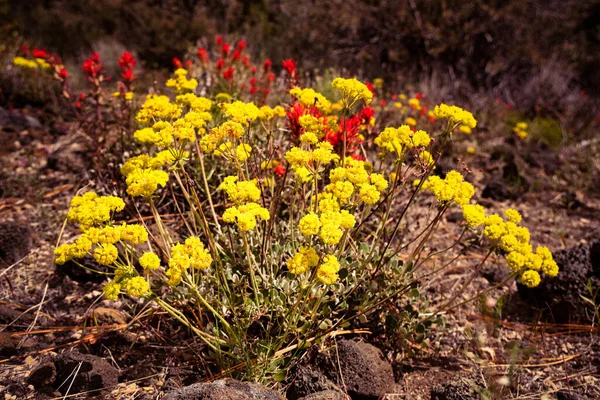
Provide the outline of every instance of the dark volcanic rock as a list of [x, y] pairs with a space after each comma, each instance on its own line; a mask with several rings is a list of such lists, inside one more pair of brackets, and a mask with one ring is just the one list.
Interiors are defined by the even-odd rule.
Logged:
[[340, 391], [339, 387], [330, 380], [320, 371], [311, 367], [300, 367], [296, 373], [296, 376], [292, 383], [288, 392], [288, 398], [292, 400], [308, 396], [314, 393], [328, 391]]
[[453, 379], [441, 384], [439, 384], [433, 387], [430, 392], [431, 400], [479, 400], [480, 398], [475, 389], [476, 385], [476, 382], [471, 382], [464, 379]]
[[[102, 389], [110, 389], [114, 387], [118, 384], [118, 371], [105, 360], [97, 356], [75, 352], [61, 354], [53, 361], [56, 368], [56, 378], [53, 386], [59, 389], [61, 393], [65, 394], [70, 384], [69, 394], [91, 391], [96, 395], [100, 393]], [[69, 382], [69, 385], [63, 385], [58, 388], [63, 382]]]
[[600, 242], [596, 241], [589, 244], [581, 244], [570, 249], [554, 252], [554, 257], [560, 269], [557, 277], [553, 278], [545, 277], [539, 286], [531, 289], [519, 284], [518, 293], [523, 300], [540, 308], [544, 311], [548, 318], [557, 323], [580, 322], [590, 322], [593, 317], [590, 305], [583, 300], [581, 296], [590, 297], [586, 287], [589, 278], [594, 288], [600, 287]]
[[[394, 393], [395, 389], [395, 382], [391, 364], [384, 360], [383, 356], [380, 350], [373, 346], [367, 343], [348, 340], [340, 340], [338, 344], [337, 354], [339, 358], [339, 367], [328, 369], [332, 375], [339, 370], [343, 377], [343, 382], [338, 379], [338, 384], [342, 389], [346, 389], [349, 395], [355, 400], [370, 399], [377, 399], [386, 394]], [[334, 376], [329, 377], [334, 380]]]
[[283, 400], [283, 398], [276, 392], [256, 383], [246, 383], [231, 379], [226, 379], [208, 383], [197, 383], [168, 393], [163, 400]]

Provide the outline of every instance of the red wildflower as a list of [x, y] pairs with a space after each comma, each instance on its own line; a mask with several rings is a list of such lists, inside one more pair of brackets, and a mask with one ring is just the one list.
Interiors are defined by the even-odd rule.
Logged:
[[32, 54], [34, 58], [47, 59], [50, 55], [51, 54], [44, 49], [42, 49], [34, 48]]
[[220, 36], [217, 36], [215, 40], [217, 45], [221, 45], [223, 41], [223, 37], [219, 35]]
[[269, 81], [273, 81], [275, 78], [275, 74], [273, 73], [269, 73], [268, 76]]
[[61, 68], [59, 72], [58, 71], [58, 76], [63, 80], [67, 79], [68, 75], [68, 71], [64, 68]]
[[246, 41], [244, 40], [240, 40], [237, 44], [237, 48], [238, 50], [243, 51], [245, 49], [246, 45]]
[[234, 60], [238, 60], [240, 58], [241, 54], [240, 50], [235, 50], [232, 55], [232, 59]]
[[254, 86], [251, 86], [250, 91], [251, 94], [256, 94], [257, 90], [258, 89]]
[[415, 96], [415, 98], [420, 100], [421, 99], [426, 97], [426, 95], [422, 93], [416, 93]]
[[172, 60], [172, 62], [175, 68], [182, 68], [182, 64], [180, 59], [176, 57], [175, 56]]
[[292, 78], [295, 77], [296, 73], [296, 62], [292, 59], [287, 59], [282, 62], [283, 69], [284, 68]]
[[248, 55], [245, 55], [242, 59], [242, 64], [247, 67], [249, 67], [250, 63], [250, 59]]
[[230, 45], [228, 43], [224, 43], [222, 46], [222, 51], [223, 57], [227, 57], [227, 56], [229, 53], [230, 49]]
[[274, 168], [274, 173], [279, 176], [281, 176], [285, 175], [286, 171], [286, 169], [283, 165], [279, 164]]
[[393, 100], [397, 100], [398, 96], [397, 94], [392, 94], [391, 99]]
[[271, 68], [272, 64], [272, 61], [270, 59], [266, 59], [263, 65], [263, 68], [264, 72], [268, 72]]
[[119, 58], [119, 65], [124, 71], [127, 70], [133, 70], [137, 62], [136, 61], [131, 53], [127, 51], [125, 51]]
[[374, 98], [376, 94], [376, 93], [374, 88], [371, 82], [367, 82], [366, 85], [369, 90], [373, 95]]
[[427, 107], [422, 107], [420, 112], [422, 116], [425, 116], [426, 115], [428, 111]]
[[128, 83], [131, 83], [136, 78], [132, 70], [126, 70], [120, 74], [124, 81]]
[[361, 142], [361, 140], [358, 132], [361, 125], [361, 121], [360, 117], [356, 115], [345, 120], [343, 124], [340, 122], [338, 130], [336, 132], [330, 131], [326, 133], [325, 138], [333, 147], [343, 143], [344, 137], [344, 130], [346, 137], [346, 145], [348, 153], [351, 153], [356, 150], [355, 146]]
[[224, 71], [223, 75], [224, 79], [229, 80], [233, 79], [234, 71], [232, 67], [229, 67], [228, 69]]
[[103, 66], [100, 60], [100, 54], [93, 52], [89, 58], [85, 60], [82, 66], [82, 71], [86, 74], [89, 81], [93, 83], [94, 79], [101, 75]]
[[219, 59], [217, 62], [216, 66], [217, 70], [220, 70], [224, 68], [225, 62], [223, 59]]
[[204, 48], [199, 48], [197, 51], [197, 56], [200, 60], [203, 63], [207, 63], [209, 60], [207, 52], [208, 51]]
[[185, 64], [187, 68], [191, 68], [193, 65], [193, 61], [191, 60], [187, 60], [186, 59]]
[[254, 74], [256, 73], [256, 68], [254, 65], [251, 69], [251, 73]]
[[387, 101], [383, 99], [380, 100], [380, 104], [381, 106], [385, 106], [387, 105]]

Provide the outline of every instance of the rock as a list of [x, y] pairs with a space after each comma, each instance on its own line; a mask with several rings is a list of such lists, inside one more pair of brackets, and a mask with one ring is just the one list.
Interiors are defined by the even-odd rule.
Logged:
[[261, 385], [256, 383], [248, 383], [242, 382], [232, 379], [225, 379], [209, 383], [197, 383], [171, 392], [166, 395], [163, 400], [283, 400], [283, 397], [276, 392]]
[[47, 168], [58, 171], [65, 172], [79, 172], [87, 170], [91, 164], [91, 160], [89, 154], [89, 147], [86, 141], [85, 136], [81, 131], [77, 133], [63, 136], [49, 149], [47, 160]]
[[[350, 340], [342, 340], [338, 341], [337, 356], [339, 359], [339, 366], [328, 369], [331, 379], [336, 379], [338, 386], [346, 390], [352, 399], [377, 399], [387, 394], [395, 392], [395, 380], [391, 364], [385, 360], [380, 350], [373, 346], [367, 343]], [[335, 375], [339, 370], [343, 378], [343, 382]]]
[[311, 367], [299, 367], [294, 380], [291, 384], [287, 394], [288, 398], [292, 400], [308, 396], [314, 393], [331, 391], [340, 392], [340, 388], [330, 380], [320, 371]]
[[9, 266], [18, 261], [29, 254], [32, 246], [32, 237], [30, 229], [27, 225], [15, 222], [2, 222], [0, 225], [0, 267], [5, 266]]
[[[55, 285], [60, 286], [65, 276], [78, 283], [86, 283], [90, 282], [97, 283], [101, 283], [106, 279], [106, 275], [93, 272], [87, 269], [83, 268], [74, 261], [71, 260], [61, 265], [56, 265], [56, 269], [55, 276], [51, 285]], [[108, 272], [108, 268], [96, 262], [92, 256], [86, 255], [84, 258], [77, 260], [77, 262], [93, 270], [99, 271]]]
[[525, 301], [541, 309], [555, 323], [582, 323], [591, 322], [593, 315], [590, 305], [581, 298], [581, 296], [590, 297], [586, 286], [589, 279], [595, 289], [600, 287], [600, 241], [595, 241], [588, 244], [581, 244], [572, 248], [555, 252], [554, 257], [559, 267], [559, 275], [554, 278], [545, 277], [539, 286], [534, 288], [528, 288], [523, 285], [519, 284], [518, 289], [519, 296]]
[[[64, 353], [60, 355], [53, 361], [56, 368], [56, 377], [53, 386], [65, 394], [70, 385], [69, 394], [92, 391], [97, 395], [104, 389], [110, 390], [118, 384], [118, 372], [115, 368], [102, 358], [88, 354], [81, 354], [75, 351], [68, 353]], [[62, 384], [66, 382], [69, 384]]]
[[37, 389], [39, 389], [53, 385], [56, 379], [56, 367], [54, 363], [50, 360], [45, 359], [41, 361], [38, 365], [34, 367], [26, 379], [27, 383], [34, 386]]
[[435, 385], [430, 392], [430, 400], [480, 400], [480, 397], [476, 390], [477, 387], [482, 387], [483, 382], [479, 379], [473, 379], [468, 377], [464, 378], [460, 377], [454, 377], [443, 383]]
[[328, 390], [324, 391], [317, 392], [301, 398], [297, 400], [345, 400], [349, 398], [341, 393], [337, 391]]
[[123, 311], [117, 310], [113, 308], [103, 307], [98, 307], [92, 311], [92, 317], [98, 325], [112, 325], [127, 324], [127, 316]]
[[591, 399], [585, 396], [580, 395], [570, 390], [566, 390], [565, 389], [558, 391], [556, 395], [557, 400], [591, 400]]

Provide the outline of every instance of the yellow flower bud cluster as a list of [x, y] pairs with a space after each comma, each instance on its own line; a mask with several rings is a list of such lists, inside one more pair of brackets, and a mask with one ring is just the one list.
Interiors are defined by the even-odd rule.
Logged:
[[292, 147], [285, 155], [285, 159], [291, 164], [292, 168], [299, 179], [304, 182], [311, 181], [314, 175], [318, 173], [320, 168], [324, 167], [332, 161], [339, 160], [339, 156], [335, 154], [333, 146], [328, 142], [320, 142], [315, 145], [314, 150], [306, 150], [299, 147]]
[[375, 138], [374, 143], [388, 151], [396, 154], [400, 158], [407, 149], [417, 148], [421, 148], [429, 146], [431, 140], [428, 134], [424, 131], [420, 130], [413, 132], [408, 125], [403, 125], [398, 128], [387, 127]]
[[528, 130], [528, 124], [524, 122], [519, 122], [514, 126], [513, 131], [519, 138], [524, 139], [528, 137], [528, 133], [527, 128]]
[[347, 108], [351, 108], [356, 102], [361, 100], [368, 104], [373, 100], [373, 95], [366, 85], [362, 83], [355, 78], [348, 79], [342, 78], [335, 78], [332, 82], [331, 86], [342, 94], [342, 101]]
[[327, 255], [323, 258], [323, 262], [319, 266], [317, 270], [317, 277], [321, 282], [325, 284], [330, 285], [336, 282], [339, 277], [338, 273], [340, 269], [340, 264], [336, 257], [332, 255]]
[[303, 273], [309, 270], [309, 269], [317, 266], [319, 261], [319, 257], [316, 252], [314, 248], [311, 247], [301, 246], [297, 253], [287, 262], [287, 266], [290, 273], [298, 275]]
[[477, 122], [473, 115], [469, 112], [459, 107], [455, 106], [449, 106], [443, 103], [436, 106], [433, 111], [433, 116], [438, 119], [448, 119], [452, 125], [462, 124], [472, 129], [476, 127]]
[[241, 124], [246, 126], [250, 124], [259, 117], [260, 113], [259, 109], [253, 102], [245, 103], [238, 100], [232, 103], [222, 103], [221, 106], [226, 117], [233, 121]]
[[462, 175], [457, 171], [453, 170], [447, 173], [446, 177], [442, 179], [438, 176], [430, 176], [423, 184], [423, 189], [431, 191], [433, 193], [440, 203], [447, 203], [452, 201], [461, 206], [468, 204], [474, 194], [474, 187], [470, 183], [465, 181]]
[[236, 223], [238, 227], [241, 231], [246, 231], [253, 230], [257, 224], [257, 218], [265, 221], [270, 219], [269, 211], [255, 202], [259, 199], [261, 194], [260, 189], [257, 187], [256, 180], [238, 182], [236, 176], [227, 176], [218, 188], [225, 191], [229, 200], [237, 204], [226, 209], [223, 215], [223, 220], [227, 223]]
[[125, 206], [124, 201], [120, 198], [113, 196], [99, 196], [93, 192], [88, 192], [83, 195], [74, 197], [71, 201], [70, 208], [67, 217], [69, 221], [79, 224], [83, 230], [92, 226], [107, 222], [111, 219], [111, 213], [122, 211]]
[[259, 111], [258, 118], [263, 121], [269, 121], [275, 118], [282, 118], [286, 116], [286, 110], [281, 106], [277, 106], [273, 108], [266, 105], [260, 107]]
[[188, 71], [182, 68], [178, 68], [174, 73], [174, 77], [167, 80], [166, 85], [168, 87], [174, 88], [176, 94], [183, 94], [188, 92], [192, 92], [198, 87], [198, 82], [195, 78], [187, 79]]
[[173, 104], [167, 96], [161, 95], [154, 95], [152, 94], [147, 96], [146, 100], [142, 105], [140, 110], [136, 116], [137, 121], [143, 124], [147, 124], [159, 120], [170, 120], [178, 118], [182, 113], [182, 109], [177, 104]]
[[320, 111], [326, 114], [330, 113], [331, 107], [331, 103], [326, 97], [321, 94], [310, 88], [305, 88], [295, 87], [290, 90], [291, 95], [298, 100], [298, 102], [307, 107], [316, 107]]
[[184, 244], [178, 243], [171, 247], [170, 256], [168, 263], [169, 267], [166, 272], [166, 276], [169, 278], [167, 283], [171, 286], [177, 286], [181, 281], [183, 273], [189, 268], [202, 269], [206, 269], [211, 265], [213, 260], [209, 251], [205, 249], [203, 244], [198, 237], [190, 237], [186, 239]]
[[517, 224], [521, 221], [521, 216], [514, 208], [505, 210], [506, 220], [497, 214], [493, 214], [485, 217], [484, 226], [484, 235], [491, 240], [494, 246], [507, 253], [506, 260], [509, 267], [513, 272], [520, 275], [522, 283], [529, 287], [535, 287], [541, 282], [540, 271], [551, 278], [558, 274], [559, 270], [558, 266], [554, 260], [552, 254], [547, 247], [543, 247], [537, 246], [535, 253], [530, 242], [530, 234], [528, 229]]
[[222, 217], [224, 222], [229, 223], [236, 223], [238, 227], [241, 231], [246, 231], [253, 230], [257, 224], [257, 218], [265, 221], [270, 219], [270, 214], [267, 209], [254, 202], [250, 202], [245, 204], [237, 206], [233, 206], [226, 209]]

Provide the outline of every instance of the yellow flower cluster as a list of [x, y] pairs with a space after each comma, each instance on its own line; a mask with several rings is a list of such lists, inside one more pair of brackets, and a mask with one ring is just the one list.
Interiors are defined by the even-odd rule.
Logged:
[[338, 273], [340, 269], [340, 264], [336, 257], [332, 255], [327, 255], [323, 258], [323, 262], [319, 266], [317, 270], [317, 277], [321, 282], [325, 284], [330, 285], [336, 282], [338, 278]]
[[524, 122], [519, 122], [514, 126], [513, 131], [519, 138], [524, 139], [528, 137], [528, 131], [527, 133], [528, 125], [528, 124]]
[[151, 252], [146, 252], [141, 255], [138, 260], [140, 265], [143, 269], [148, 271], [157, 270], [160, 266], [160, 258], [155, 253]]
[[83, 230], [92, 226], [107, 222], [111, 219], [111, 212], [121, 212], [125, 206], [125, 204], [122, 199], [114, 196], [99, 196], [93, 192], [88, 192], [83, 195], [76, 196], [71, 200], [70, 207], [67, 217], [69, 221], [79, 224]]
[[219, 190], [225, 191], [229, 200], [237, 204], [245, 202], [256, 202], [260, 197], [260, 189], [257, 187], [256, 180], [238, 182], [237, 176], [227, 176], [221, 184], [220, 183]]
[[281, 118], [285, 117], [286, 115], [285, 109], [281, 106], [277, 106], [273, 108], [265, 105], [260, 107], [258, 117], [261, 120], [265, 121], [269, 121], [276, 117]]
[[420, 148], [429, 146], [431, 140], [428, 134], [424, 131], [420, 130], [413, 132], [408, 125], [403, 125], [398, 128], [387, 127], [375, 138], [374, 143], [383, 148], [389, 151], [397, 154], [399, 158], [403, 156], [405, 149]]
[[373, 95], [366, 85], [357, 80], [356, 78], [348, 79], [338, 77], [333, 80], [331, 86], [335, 89], [339, 91], [342, 96], [342, 100], [346, 108], [351, 108], [357, 101], [361, 100], [368, 104], [372, 101]]
[[298, 275], [306, 272], [309, 268], [316, 267], [319, 261], [319, 257], [316, 252], [314, 248], [311, 247], [301, 246], [297, 253], [287, 262], [287, 266], [290, 273]]
[[314, 150], [305, 150], [299, 147], [292, 147], [285, 155], [285, 159], [291, 164], [292, 168], [301, 181], [306, 182], [310, 181], [314, 175], [318, 172], [319, 168], [325, 166], [331, 162], [339, 159], [338, 155], [334, 153], [334, 147], [328, 142], [318, 142], [315, 146]]
[[226, 209], [223, 215], [223, 221], [229, 223], [236, 223], [238, 227], [241, 231], [247, 231], [252, 230], [257, 226], [257, 217], [264, 221], [271, 219], [270, 218], [270, 214], [267, 209], [254, 202], [250, 202], [245, 204], [237, 206], [233, 206]]
[[467, 205], [475, 193], [474, 188], [470, 183], [465, 181], [462, 175], [458, 171], [452, 170], [446, 174], [446, 178], [442, 179], [438, 176], [430, 176], [423, 184], [423, 189], [431, 191], [440, 203], [447, 203], [453, 201], [459, 205]]
[[530, 240], [530, 234], [527, 228], [517, 225], [521, 220], [521, 216], [514, 208], [505, 210], [506, 220], [497, 214], [493, 214], [485, 218], [484, 225], [484, 235], [491, 240], [494, 246], [502, 250], [507, 253], [506, 258], [507, 263], [510, 269], [521, 276], [522, 283], [530, 288], [536, 286], [541, 282], [540, 271], [549, 277], [553, 277], [557, 275], [559, 271], [558, 266], [554, 260], [552, 254], [547, 247], [539, 246], [534, 253]]
[[20, 56], [17, 56], [12, 59], [13, 65], [17, 66], [21, 68], [30, 69], [38, 69], [36, 68], [46, 69], [50, 68], [50, 64], [48, 64], [44, 59], [38, 58], [33, 60], [25, 58]]
[[239, 123], [243, 125], [248, 125], [258, 118], [260, 114], [259, 108], [252, 102], [248, 103], [243, 102], [238, 100], [232, 103], [223, 103], [221, 106], [225, 115], [231, 120]]
[[290, 94], [298, 100], [302, 104], [307, 107], [316, 107], [320, 111], [326, 114], [330, 112], [332, 106], [330, 101], [326, 97], [321, 94], [310, 88], [305, 88], [295, 87], [290, 90]]
[[118, 259], [118, 251], [115, 245], [116, 243], [125, 241], [133, 245], [137, 245], [148, 241], [148, 234], [145, 228], [140, 225], [133, 225], [125, 223], [119, 226], [112, 226], [108, 225], [101, 228], [82, 225], [83, 234], [72, 243], [64, 244], [54, 250], [55, 260], [56, 264], [61, 265], [71, 260], [85, 257], [91, 251], [94, 246], [97, 246], [92, 255], [97, 262], [103, 265], [111, 265]]
[[471, 113], [459, 107], [455, 106], [449, 106], [445, 104], [440, 104], [434, 108], [433, 112], [433, 116], [438, 119], [448, 119], [451, 123], [455, 125], [460, 124], [464, 125], [472, 129], [476, 127], [477, 122]]
[[163, 95], [154, 95], [152, 94], [147, 96], [146, 100], [142, 105], [140, 110], [136, 116], [136, 120], [141, 123], [146, 124], [160, 120], [170, 120], [178, 118], [181, 114], [182, 110], [180, 106], [172, 103], [168, 97]]
[[166, 86], [169, 87], [174, 88], [176, 94], [181, 94], [189, 92], [193, 92], [197, 88], [198, 84], [197, 80], [193, 78], [187, 79], [188, 71], [182, 68], [178, 68], [174, 73], [174, 78], [167, 79]]
[[235, 140], [240, 138], [244, 135], [245, 129], [241, 123], [232, 121], [227, 121], [222, 124], [210, 130], [208, 134], [201, 138], [199, 144], [202, 151], [207, 153], [214, 152], [218, 145], [227, 138], [231, 140]]
[[227, 159], [236, 160], [242, 162], [246, 161], [250, 156], [252, 149], [250, 145], [243, 143], [234, 148], [233, 142], [226, 142], [221, 144], [218, 148], [214, 150], [214, 155], [221, 156]]
[[190, 237], [186, 239], [184, 244], [178, 243], [171, 247], [170, 256], [168, 263], [169, 267], [166, 272], [166, 275], [169, 279], [168, 284], [172, 286], [178, 285], [181, 281], [183, 273], [190, 268], [201, 269], [205, 269], [209, 267], [213, 260], [210, 253], [204, 246], [198, 237]]
[[137, 168], [130, 172], [126, 177], [127, 193], [133, 197], [139, 197], [150, 198], [155, 193], [159, 186], [164, 187], [169, 179], [169, 174], [161, 170], [146, 168]]

